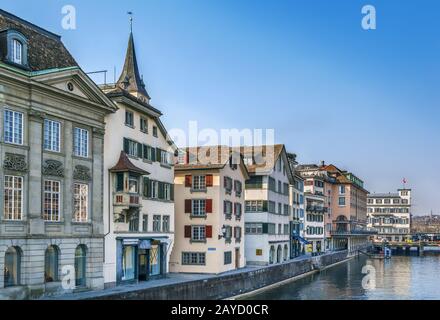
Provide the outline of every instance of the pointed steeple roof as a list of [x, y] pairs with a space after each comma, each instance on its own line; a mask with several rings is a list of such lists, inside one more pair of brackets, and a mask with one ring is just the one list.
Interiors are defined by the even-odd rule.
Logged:
[[134, 43], [133, 33], [131, 31], [129, 36], [128, 46], [126, 54], [124, 66], [121, 74], [117, 83], [117, 86], [123, 90], [141, 99], [144, 98], [148, 101], [151, 99], [149, 95], [146, 90], [144, 82], [139, 72], [136, 55]]

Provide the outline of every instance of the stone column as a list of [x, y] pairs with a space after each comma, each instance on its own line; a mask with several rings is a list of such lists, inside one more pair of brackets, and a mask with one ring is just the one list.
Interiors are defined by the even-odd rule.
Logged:
[[29, 113], [29, 172], [28, 195], [28, 218], [30, 229], [30, 235], [45, 235], [45, 225], [42, 216], [42, 154], [43, 132], [43, 125], [45, 114], [41, 112], [31, 110]]
[[73, 190], [73, 157], [73, 127], [71, 121], [65, 121], [64, 126], [64, 136], [63, 143], [65, 156], [64, 163], [64, 174], [65, 194], [63, 203], [63, 207], [64, 231], [66, 235], [72, 234], [73, 206], [72, 200]]
[[93, 150], [93, 182], [92, 193], [93, 197], [92, 202], [92, 215], [93, 233], [96, 235], [104, 235], [103, 207], [103, 172], [104, 140], [104, 130], [96, 128], [94, 128], [92, 140], [93, 142], [92, 146]]

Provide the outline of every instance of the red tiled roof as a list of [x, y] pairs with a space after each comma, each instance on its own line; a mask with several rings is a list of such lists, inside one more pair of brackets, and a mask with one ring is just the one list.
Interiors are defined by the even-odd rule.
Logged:
[[112, 168], [111, 167], [110, 172], [131, 172], [136, 173], [142, 175], [149, 175], [149, 172], [146, 171], [134, 165], [129, 159], [127, 155], [124, 151], [121, 151], [120, 157], [117, 164]]

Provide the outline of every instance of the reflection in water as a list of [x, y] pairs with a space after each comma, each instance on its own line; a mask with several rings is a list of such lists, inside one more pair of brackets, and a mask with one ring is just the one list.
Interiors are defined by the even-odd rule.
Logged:
[[[412, 256], [395, 256], [390, 260], [369, 259], [362, 257], [353, 259], [346, 263], [340, 264], [316, 274], [311, 275], [280, 287], [269, 290], [248, 298], [254, 300], [340, 300], [373, 300], [424, 299], [440, 299], [440, 276], [440, 255], [425, 255], [424, 257]], [[367, 264], [372, 265], [376, 271], [376, 289], [367, 290], [362, 288], [362, 280], [365, 276], [362, 272], [362, 268]]]

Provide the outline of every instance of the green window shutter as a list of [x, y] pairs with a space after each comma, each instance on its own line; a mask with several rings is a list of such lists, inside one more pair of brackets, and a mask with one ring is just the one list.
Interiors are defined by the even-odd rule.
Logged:
[[118, 192], [122, 192], [124, 189], [124, 174], [122, 173], [117, 173], [116, 178], [116, 191]]
[[156, 160], [156, 150], [155, 148], [151, 148], [151, 159], [149, 160], [154, 161]]
[[268, 202], [267, 201], [263, 201], [263, 212], [268, 212]]
[[262, 228], [263, 234], [268, 234], [268, 223], [263, 223]]
[[124, 152], [128, 154], [129, 150], [129, 140], [126, 138], [124, 138], [123, 141], [123, 148]]
[[159, 196], [158, 194], [159, 199], [164, 199], [164, 184], [163, 182], [159, 182], [158, 185], [159, 185], [158, 190], [159, 188]]
[[174, 201], [174, 184], [170, 184], [170, 191], [171, 189], [170, 196], [170, 200], [173, 201]]
[[143, 145], [143, 159], [147, 159], [148, 161], [148, 147], [147, 145]]
[[156, 160], [157, 162], [161, 162], [161, 152], [162, 150], [158, 148], [156, 148]]
[[141, 143], [140, 145], [138, 142], [137, 147], [137, 154], [138, 158], [142, 158], [143, 151], [143, 147]]
[[150, 179], [146, 177], [144, 177], [144, 197], [150, 198], [151, 196], [151, 190], [150, 183]]

